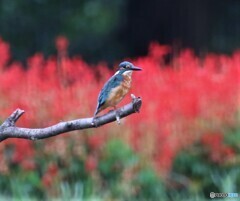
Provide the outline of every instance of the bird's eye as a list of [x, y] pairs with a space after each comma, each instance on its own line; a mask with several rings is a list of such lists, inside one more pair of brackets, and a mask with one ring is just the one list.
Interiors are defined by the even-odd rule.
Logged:
[[130, 65], [126, 65], [126, 68], [130, 68]]

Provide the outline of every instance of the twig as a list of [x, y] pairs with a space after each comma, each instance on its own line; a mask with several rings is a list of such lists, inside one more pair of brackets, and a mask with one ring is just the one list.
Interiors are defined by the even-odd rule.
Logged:
[[20, 109], [16, 109], [3, 123], [0, 127], [0, 142], [6, 139], [11, 138], [21, 138], [31, 140], [35, 140], [47, 138], [52, 137], [57, 135], [75, 130], [78, 130], [98, 127], [116, 120], [116, 112], [119, 114], [119, 118], [123, 118], [139, 111], [141, 107], [142, 101], [140, 97], [136, 98], [137, 97], [132, 97], [132, 102], [118, 109], [117, 111], [112, 111], [108, 113], [98, 117], [94, 118], [86, 118], [69, 121], [59, 123], [49, 127], [32, 129], [30, 128], [24, 128], [16, 127], [15, 124], [19, 118], [23, 115], [24, 111]]

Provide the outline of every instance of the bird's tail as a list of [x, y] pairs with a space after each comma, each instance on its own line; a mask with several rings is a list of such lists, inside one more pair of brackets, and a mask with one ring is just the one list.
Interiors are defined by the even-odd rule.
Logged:
[[94, 118], [101, 110], [99, 106], [100, 105], [98, 105], [94, 114]]
[[94, 118], [99, 112], [98, 109], [97, 108], [94, 114]]

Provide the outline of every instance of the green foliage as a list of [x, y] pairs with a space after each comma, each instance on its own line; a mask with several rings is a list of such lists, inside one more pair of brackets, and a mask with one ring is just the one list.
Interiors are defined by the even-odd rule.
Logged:
[[18, 171], [12, 173], [11, 176], [1, 175], [0, 185], [1, 191], [1, 195], [11, 196], [10, 195], [14, 196], [14, 198], [28, 198], [33, 196], [38, 198], [42, 198], [43, 196], [43, 190], [44, 190], [41, 185], [41, 181], [39, 176], [38, 173], [32, 171], [28, 172], [25, 172], [19, 169]]
[[137, 200], [146, 199], [146, 200], [150, 199], [153, 200], [157, 200], [161, 198], [162, 200], [166, 200], [166, 193], [164, 185], [158, 177], [158, 176], [155, 171], [154, 171], [150, 168], [147, 168], [143, 169], [139, 172], [137, 174], [133, 181], [133, 182], [138, 188], [136, 195]]
[[130, 147], [123, 143], [122, 141], [118, 140], [115, 140], [111, 141], [107, 144], [106, 145], [103, 150], [103, 155], [99, 164], [99, 168], [102, 178], [108, 181], [117, 181], [121, 176], [123, 172], [126, 168], [129, 168], [134, 165], [138, 162], [138, 158], [137, 157], [130, 148]]
[[[21, 1], [15, 0], [9, 1], [3, 0], [1, 1], [0, 14], [1, 12], [0, 18], [1, 36], [12, 43], [14, 55], [15, 59], [23, 59], [37, 51], [42, 51], [46, 54], [53, 53], [54, 51], [53, 47], [55, 37], [60, 34], [62, 34], [74, 41], [70, 48], [70, 52], [79, 53], [88, 59], [91, 58], [91, 61], [106, 58], [110, 52], [118, 54], [119, 50], [121, 53], [121, 44], [110, 35], [118, 30], [122, 23], [120, 16], [121, 12], [124, 8], [126, 1], [114, 0], [99, 0], [63, 1], [53, 0], [49, 1], [45, 0]], [[111, 53], [109, 57], [114, 56]]]
[[[12, 164], [11, 172], [5, 175], [1, 175], [0, 186], [0, 194], [7, 197], [12, 196], [17, 199], [27, 199], [31, 200], [38, 199], [51, 199], [55, 197], [65, 200], [77, 199], [88, 200], [99, 200], [104, 199], [123, 200], [136, 200], [140, 199], [155, 200], [160, 196], [164, 196], [164, 186], [157, 174], [150, 166], [143, 165], [141, 157], [132, 150], [129, 145], [118, 139], [108, 140], [96, 153], [96, 148], [90, 147], [86, 141], [81, 145], [81, 155], [77, 155], [74, 151], [74, 146], [71, 146], [76, 142], [69, 142], [65, 150], [72, 154], [66, 157], [59, 154], [51, 155], [47, 153], [41, 153], [36, 155], [36, 162], [37, 166], [32, 170], [27, 171], [18, 164]], [[44, 144], [40, 142], [36, 145], [36, 150], [43, 149]], [[93, 153], [98, 154], [100, 161], [96, 161], [92, 160]]]
[[[210, 192], [239, 192], [240, 179], [239, 168], [238, 152], [239, 148], [239, 141], [235, 140], [239, 138], [239, 129], [233, 129], [232, 131], [227, 133], [224, 137], [224, 141], [222, 145], [219, 146], [223, 147], [230, 144], [232, 149], [233, 147], [235, 151], [234, 157], [228, 158], [221, 158], [224, 160], [220, 163], [212, 158], [211, 157], [212, 154], [217, 154], [222, 149], [214, 149], [215, 153], [211, 153], [209, 149], [202, 142], [198, 142], [192, 146], [186, 149], [179, 153], [174, 161], [172, 172], [172, 180], [182, 187], [178, 189], [180, 193], [181, 192], [185, 195], [199, 195], [204, 194], [207, 199]], [[214, 141], [211, 142], [214, 144]]]
[[[230, 145], [230, 146], [235, 148], [238, 153], [240, 150], [239, 141], [240, 143], [240, 124], [236, 126], [239, 126], [237, 127], [231, 128], [231, 130], [227, 133], [229, 134], [225, 136], [225, 139], [226, 143]], [[238, 122], [240, 122], [239, 120]]]

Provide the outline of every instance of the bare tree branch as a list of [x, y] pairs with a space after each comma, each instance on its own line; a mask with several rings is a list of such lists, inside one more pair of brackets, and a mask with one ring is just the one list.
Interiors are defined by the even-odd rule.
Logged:
[[20, 109], [16, 109], [3, 123], [0, 127], [0, 142], [8, 138], [21, 138], [25, 139], [34, 140], [42, 139], [52, 137], [57, 135], [75, 130], [78, 130], [98, 127], [116, 120], [116, 114], [121, 118], [123, 118], [134, 113], [139, 112], [142, 102], [140, 97], [136, 98], [133, 94], [132, 96], [132, 102], [116, 110], [95, 118], [86, 118], [69, 121], [59, 123], [49, 127], [33, 129], [29, 128], [21, 128], [15, 126], [16, 121], [23, 115], [24, 111]]

